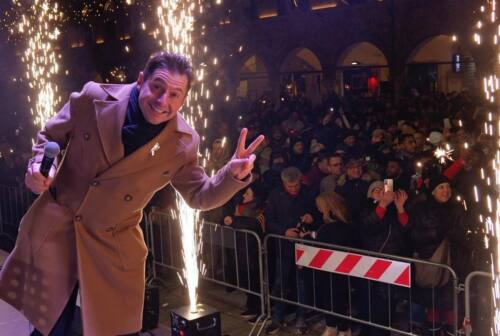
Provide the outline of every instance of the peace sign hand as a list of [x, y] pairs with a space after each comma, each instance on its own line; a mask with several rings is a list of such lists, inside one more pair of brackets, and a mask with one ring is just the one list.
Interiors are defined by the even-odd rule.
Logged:
[[229, 163], [229, 167], [232, 174], [235, 178], [241, 180], [251, 173], [256, 156], [253, 154], [257, 148], [262, 142], [264, 139], [264, 135], [259, 135], [246, 149], [245, 147], [246, 139], [248, 131], [246, 128], [243, 128], [240, 134], [237, 146], [236, 151]]

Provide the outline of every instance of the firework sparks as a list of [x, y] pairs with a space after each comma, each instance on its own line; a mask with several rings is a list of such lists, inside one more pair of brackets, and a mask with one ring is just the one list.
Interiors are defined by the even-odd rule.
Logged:
[[[152, 31], [152, 35], [162, 49], [182, 54], [188, 57], [196, 68], [194, 76], [196, 80], [186, 100], [186, 106], [183, 110], [183, 115], [191, 126], [199, 125], [205, 131], [208, 126], [208, 119], [203, 115], [206, 108], [213, 110], [213, 105], [210, 100], [210, 87], [205, 82], [206, 74], [209, 66], [214, 66], [218, 64], [217, 57], [210, 62], [204, 60], [207, 56], [207, 47], [205, 46], [199, 50], [195, 48], [194, 38], [195, 30], [195, 18], [205, 14], [205, 8], [201, 0], [162, 0], [161, 5], [157, 7], [156, 12], [158, 20], [158, 28]], [[184, 258], [184, 281], [189, 293], [191, 311], [196, 311], [196, 291], [199, 273], [198, 261], [197, 257], [200, 249], [196, 242], [201, 242], [201, 224], [198, 226], [198, 212], [190, 208], [178, 197], [178, 205], [181, 216], [180, 224], [182, 229], [182, 239]], [[205, 151], [204, 155], [199, 154], [205, 167], [209, 153]], [[200, 36], [204, 35], [203, 27], [197, 32]], [[146, 30], [145, 24], [141, 24], [141, 29]], [[202, 134], [200, 139], [204, 140], [206, 136]], [[199, 266], [203, 271], [203, 263]], [[217, 4], [222, 3], [218, 0]]]
[[[485, 168], [481, 168], [481, 178], [486, 181], [485, 194], [483, 198], [487, 202], [482, 202], [483, 210], [479, 217], [480, 222], [484, 224], [485, 232], [484, 242], [486, 247], [490, 249], [491, 253], [491, 272], [493, 280], [493, 287], [492, 287], [494, 311], [492, 330], [492, 335], [500, 335], [500, 259], [498, 254], [500, 246], [500, 206], [499, 192], [500, 180], [498, 176], [500, 169], [500, 152], [497, 147], [495, 159], [491, 160], [491, 165], [487, 162]], [[476, 25], [477, 30], [474, 34], [473, 38], [475, 43], [480, 46], [483, 40], [487, 46], [496, 52], [496, 58], [500, 61], [500, 54], [497, 47], [500, 30], [500, 26], [498, 26], [497, 5], [497, 0], [485, 0], [484, 5], [480, 7], [480, 12], [483, 20], [479, 20]], [[499, 80], [493, 67], [488, 75], [483, 78], [483, 86], [485, 98], [492, 110], [487, 114], [487, 120], [484, 124], [484, 134], [493, 136], [495, 132], [499, 134], [500, 121], [498, 118], [498, 104], [496, 99], [499, 89]], [[480, 199], [477, 186], [474, 186], [474, 195], [475, 201], [479, 203]], [[491, 39], [488, 35], [484, 40], [481, 35], [484, 31], [492, 33]], [[487, 174], [495, 176], [494, 183], [492, 183], [490, 178]], [[491, 25], [492, 29], [481, 29], [487, 25]], [[489, 237], [496, 237], [492, 241]], [[497, 146], [500, 147], [500, 143], [497, 142]], [[497, 244], [491, 244], [494, 240]]]
[[437, 158], [439, 163], [442, 164], [444, 164], [448, 161], [446, 160], [453, 161], [451, 154], [453, 153], [453, 149], [450, 149], [449, 146], [447, 148], [441, 147], [437, 147], [434, 152], [434, 156]]
[[[48, 0], [34, 0], [30, 7], [24, 13], [21, 17], [16, 30], [10, 31], [14, 34], [20, 34], [26, 41], [26, 47], [21, 59], [26, 67], [25, 77], [33, 93], [28, 96], [28, 101], [34, 102], [35, 106], [31, 110], [34, 120], [35, 125], [42, 128], [46, 121], [54, 114], [56, 107], [61, 101], [58, 91], [58, 86], [52, 82], [59, 71], [58, 59], [62, 58], [56, 51], [56, 42], [60, 34], [58, 26], [63, 17], [62, 13], [59, 9], [58, 4]], [[13, 0], [13, 5], [17, 7], [23, 6], [20, 0]]]
[[177, 213], [173, 212], [173, 217], [179, 221], [181, 231], [183, 260], [185, 265], [182, 276], [179, 276], [181, 282], [187, 287], [190, 301], [190, 312], [197, 312], [197, 296], [196, 291], [198, 286], [199, 276], [199, 269], [203, 269], [204, 267], [198, 259], [199, 252], [201, 249], [201, 239], [197, 239], [201, 236], [202, 224], [199, 219], [199, 211], [193, 209], [188, 206], [178, 192], [176, 195]]

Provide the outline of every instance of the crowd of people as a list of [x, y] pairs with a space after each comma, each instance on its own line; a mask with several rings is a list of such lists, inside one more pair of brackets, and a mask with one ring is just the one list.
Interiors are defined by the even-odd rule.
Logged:
[[[476, 201], [474, 191], [486, 190], [487, 182], [481, 172], [494, 157], [494, 139], [483, 131], [487, 113], [481, 102], [466, 92], [445, 94], [437, 93], [421, 95], [413, 91], [396, 105], [383, 97], [348, 96], [341, 98], [333, 94], [323, 100], [322, 104], [314, 106], [304, 97], [282, 97], [276, 105], [266, 96], [251, 103], [243, 117], [236, 117], [236, 125], [249, 128], [249, 135], [266, 134], [266, 140], [258, 150], [253, 183], [222, 208], [205, 213], [206, 220], [238, 228], [238, 223], [253, 218], [259, 234], [274, 234], [294, 238], [302, 238], [391, 255], [429, 260], [451, 265], [462, 282], [470, 271], [489, 269], [489, 252], [485, 246], [483, 224], [478, 220], [484, 204]], [[272, 293], [278, 297], [286, 293], [303, 303], [312, 302], [312, 288], [328, 301], [323, 303], [323, 308], [348, 315], [348, 290], [345, 276], [335, 275], [331, 281], [335, 283], [334, 303], [330, 305], [329, 285], [322, 284], [322, 275], [312, 280], [308, 270], [296, 267], [292, 245], [281, 244], [275, 252], [270, 270]], [[415, 325], [425, 333], [453, 331], [452, 294], [450, 277], [441, 274], [439, 279], [426, 273], [424, 269], [417, 269], [414, 276], [412, 312], [421, 311], [421, 321], [413, 316]], [[388, 295], [386, 286], [360, 280], [350, 284], [353, 291], [352, 302], [356, 316], [386, 325], [399, 304], [407, 299], [402, 295]], [[213, 137], [208, 170], [217, 170], [226, 162], [238, 130], [228, 127], [230, 122], [220, 121]], [[324, 336], [359, 332], [361, 328], [328, 314]], [[287, 305], [277, 301], [273, 306], [273, 321], [267, 328], [267, 334], [277, 333], [283, 326]], [[304, 319], [305, 309], [299, 307], [296, 311], [296, 328], [298, 333], [305, 333], [307, 329]], [[259, 306], [250, 300], [243, 317], [254, 318], [260, 311]], [[387, 335], [387, 331], [369, 327], [363, 335]], [[366, 303], [369, 294], [371, 305]]]
[[[260, 235], [273, 234], [294, 238], [301, 238], [391, 255], [431, 260], [449, 264], [457, 273], [462, 282], [470, 271], [489, 270], [489, 252], [485, 246], [483, 225], [478, 219], [484, 204], [475, 200], [478, 193], [488, 188], [484, 173], [495, 154], [493, 137], [485, 133], [484, 126], [488, 113], [481, 101], [466, 92], [445, 94], [441, 93], [423, 94], [412, 92], [393, 105], [388, 98], [350, 95], [341, 98], [334, 94], [324, 98], [322, 103], [314, 107], [306, 97], [284, 95], [275, 103], [267, 96], [250, 102], [241, 100], [234, 105], [239, 114], [215, 121], [217, 127], [208, 135], [210, 155], [206, 163], [207, 173], [217, 171], [229, 160], [238, 132], [247, 126], [249, 142], [261, 133], [267, 137], [258, 149], [254, 172], [254, 182], [224, 206], [204, 213], [205, 220], [237, 228], [251, 229]], [[314, 295], [322, 294], [315, 301], [322, 308], [346, 315], [352, 314], [388, 326], [389, 317], [408, 297], [387, 294], [387, 287], [362, 280], [347, 283], [347, 277], [340, 275], [329, 276], [320, 272], [312, 280], [310, 270], [295, 267], [292, 244], [275, 245], [269, 270], [272, 294], [279, 297], [283, 293], [309, 305]], [[449, 277], [416, 280], [412, 312], [420, 310], [422, 332], [453, 329], [452, 302]], [[2, 185], [22, 185], [27, 154], [11, 154], [6, 147], [0, 162]], [[362, 330], [360, 326], [327, 314], [324, 336], [347, 335]], [[275, 334], [282, 328], [289, 306], [277, 301], [273, 306], [272, 322], [267, 328], [267, 334]], [[260, 301], [249, 293], [244, 317], [254, 321], [260, 313]], [[295, 328], [301, 334], [307, 331], [305, 320], [306, 309], [298, 307]], [[388, 332], [370, 327], [363, 335], [384, 335]], [[253, 286], [257, 286], [258, 274], [254, 264], [251, 273]], [[438, 287], [437, 295], [433, 289], [430, 303], [429, 287]], [[435, 156], [437, 148], [442, 149], [440, 158]], [[371, 304], [364, 302], [369, 294]], [[165, 202], [160, 196], [155, 202]]]

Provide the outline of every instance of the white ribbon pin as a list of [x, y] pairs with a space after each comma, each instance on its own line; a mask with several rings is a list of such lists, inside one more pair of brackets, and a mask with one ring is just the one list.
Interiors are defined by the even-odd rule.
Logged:
[[159, 143], [156, 143], [150, 150], [151, 157], [152, 156], [154, 157], [156, 153], [156, 150], [157, 152], [160, 148], [160, 147]]

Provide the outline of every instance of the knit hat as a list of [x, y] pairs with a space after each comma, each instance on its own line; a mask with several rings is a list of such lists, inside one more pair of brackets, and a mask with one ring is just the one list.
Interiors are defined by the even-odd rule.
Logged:
[[441, 132], [435, 131], [431, 131], [429, 135], [428, 140], [431, 144], [435, 146], [439, 144], [443, 139], [443, 135]]
[[367, 198], [371, 198], [371, 195], [373, 191], [375, 188], [379, 188], [383, 189], [384, 187], [384, 183], [382, 181], [378, 180], [377, 180], [373, 182], [372, 182], [369, 187], [367, 193]]
[[450, 180], [446, 177], [442, 175], [438, 174], [440, 175], [435, 175], [430, 177], [429, 180], [429, 192], [431, 193], [441, 184], [446, 183], [450, 183]]

